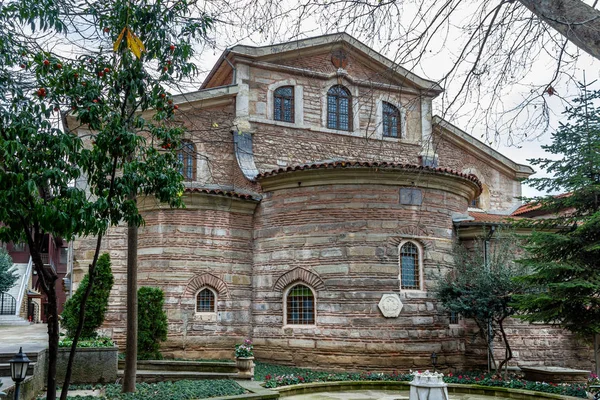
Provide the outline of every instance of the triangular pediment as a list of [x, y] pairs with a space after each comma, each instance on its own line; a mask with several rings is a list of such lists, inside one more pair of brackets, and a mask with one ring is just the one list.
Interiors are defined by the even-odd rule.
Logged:
[[284, 67], [296, 69], [300, 73], [304, 71], [311, 71], [318, 74], [335, 75], [341, 67], [345, 75], [354, 80], [365, 82], [373, 82], [409, 88], [420, 91], [429, 96], [435, 96], [444, 90], [435, 82], [424, 79], [411, 72], [383, 56], [346, 33], [337, 33], [322, 36], [267, 46], [258, 47], [242, 45], [237, 45], [225, 52], [202, 86], [204, 88], [212, 87], [216, 83], [216, 77], [220, 69], [227, 68], [219, 64], [226, 63], [225, 57], [233, 59], [237, 57], [249, 59], [256, 63], [274, 64]]

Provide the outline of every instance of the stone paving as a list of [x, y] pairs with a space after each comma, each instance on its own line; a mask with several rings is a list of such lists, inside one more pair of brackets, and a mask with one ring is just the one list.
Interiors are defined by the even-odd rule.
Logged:
[[[291, 396], [283, 398], [286, 400], [409, 400], [409, 391], [390, 391], [368, 390], [363, 391], [335, 392], [324, 392]], [[509, 398], [503, 397], [493, 397], [469, 394], [450, 394], [450, 400], [488, 400], [492, 399], [497, 400], [510, 400]]]
[[23, 347], [23, 352], [27, 353], [29, 351], [39, 351], [47, 347], [48, 338], [47, 329], [47, 324], [35, 324], [20, 326], [0, 326], [0, 353], [17, 353], [20, 347]]

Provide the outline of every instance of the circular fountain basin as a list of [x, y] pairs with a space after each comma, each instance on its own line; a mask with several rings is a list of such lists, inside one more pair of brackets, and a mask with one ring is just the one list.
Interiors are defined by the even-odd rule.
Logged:
[[[324, 392], [295, 395], [284, 398], [287, 400], [409, 400], [409, 391], [385, 390], [355, 390], [353, 391], [340, 391]], [[510, 400], [509, 397], [489, 396], [473, 394], [457, 394], [453, 393], [449, 395], [451, 400]]]

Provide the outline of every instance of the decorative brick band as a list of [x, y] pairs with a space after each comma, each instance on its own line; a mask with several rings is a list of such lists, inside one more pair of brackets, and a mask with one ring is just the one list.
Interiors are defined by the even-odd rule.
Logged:
[[184, 296], [194, 296], [198, 290], [203, 287], [208, 286], [212, 288], [217, 291], [218, 295], [225, 298], [229, 298], [229, 293], [228, 288], [225, 282], [221, 279], [213, 275], [208, 273], [203, 273], [205, 274], [198, 275], [191, 279], [191, 280], [188, 284], [184, 293]]
[[312, 272], [303, 268], [298, 267], [294, 269], [287, 272], [280, 276], [276, 282], [275, 281], [274, 289], [281, 292], [288, 286], [296, 281], [300, 281], [305, 283], [309, 285], [316, 290], [321, 290], [325, 289], [325, 285], [319, 276]]

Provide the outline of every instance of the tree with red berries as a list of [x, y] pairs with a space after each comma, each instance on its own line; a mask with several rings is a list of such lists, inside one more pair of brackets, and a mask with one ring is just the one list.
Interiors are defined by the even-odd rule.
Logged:
[[[83, 298], [61, 398], [66, 400], [72, 363], [85, 315], [85, 302], [93, 286], [96, 264], [104, 235], [110, 227], [125, 221], [132, 230], [143, 222], [135, 200], [137, 196], [152, 196], [174, 207], [181, 206], [182, 182], [176, 153], [183, 130], [172, 121], [177, 106], [168, 90], [183, 79], [188, 79], [196, 73], [193, 44], [204, 38], [212, 23], [211, 18], [200, 12], [192, 14], [194, 5], [185, 0], [172, 3], [157, 1], [132, 2], [116, 0], [87, 2], [84, 8], [78, 3], [43, 0], [17, 0], [0, 7], [0, 146], [0, 240], [9, 241], [25, 240], [29, 246], [34, 267], [40, 277], [41, 288], [49, 298], [48, 321], [49, 351], [48, 363], [47, 400], [56, 399], [56, 362], [59, 332], [55, 286], [57, 277], [52, 269], [45, 268], [41, 256], [41, 246], [46, 233], [69, 240], [77, 236], [96, 236], [95, 252], [89, 267], [89, 284]], [[52, 43], [21, 36], [25, 25], [40, 37], [67, 35], [68, 41], [79, 35], [90, 43], [77, 58], [52, 53]], [[135, 391], [135, 357], [137, 345], [127, 346], [128, 374], [124, 391]], [[135, 262], [127, 267], [135, 279]], [[82, 31], [83, 20], [93, 25]]]

